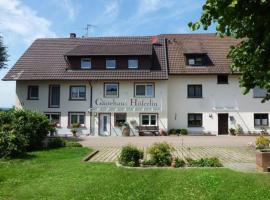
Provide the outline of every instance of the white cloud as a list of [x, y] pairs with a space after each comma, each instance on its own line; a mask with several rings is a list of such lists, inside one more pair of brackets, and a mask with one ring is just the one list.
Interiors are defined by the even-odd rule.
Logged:
[[9, 40], [14, 42], [15, 39], [23, 40], [29, 44], [36, 38], [49, 37], [55, 37], [56, 35], [51, 29], [50, 31], [51, 22], [45, 18], [41, 17], [37, 15], [36, 11], [27, 6], [23, 5], [20, 1], [16, 0], [0, 0], [0, 30]]
[[140, 16], [153, 12], [155, 12], [163, 8], [168, 8], [172, 6], [173, 5], [173, 1], [169, 0], [140, 0], [138, 9], [138, 15]]
[[59, 0], [57, 1], [60, 6], [65, 10], [67, 11], [68, 15], [68, 16], [72, 21], [75, 20], [76, 13], [74, 4], [73, 4], [71, 0], [65, 0], [59, 1]]
[[104, 15], [106, 15], [108, 17], [116, 18], [118, 16], [119, 12], [119, 2], [117, 0], [113, 0], [115, 1], [112, 1], [108, 4], [105, 6], [105, 10]]

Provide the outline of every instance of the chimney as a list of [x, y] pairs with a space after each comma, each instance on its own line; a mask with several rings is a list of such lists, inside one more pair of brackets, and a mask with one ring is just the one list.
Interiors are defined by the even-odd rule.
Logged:
[[70, 38], [76, 38], [76, 33], [70, 33]]
[[152, 44], [158, 44], [158, 37], [157, 36], [153, 36], [152, 39]]

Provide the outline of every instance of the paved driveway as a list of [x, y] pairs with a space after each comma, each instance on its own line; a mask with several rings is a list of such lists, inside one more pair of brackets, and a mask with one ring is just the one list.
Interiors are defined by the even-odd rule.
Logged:
[[165, 141], [171, 144], [176, 147], [182, 146], [182, 145], [189, 147], [199, 146], [200, 147], [207, 147], [211, 146], [220, 147], [239, 147], [248, 146], [248, 144], [255, 142], [256, 137], [250, 136], [178, 136], [157, 136], [145, 137], [147, 136], [141, 137], [100, 137], [86, 136], [81, 138], [82, 139], [81, 143], [85, 146], [96, 147], [120, 147], [129, 144], [133, 144], [140, 147], [147, 147], [156, 142], [161, 142]]

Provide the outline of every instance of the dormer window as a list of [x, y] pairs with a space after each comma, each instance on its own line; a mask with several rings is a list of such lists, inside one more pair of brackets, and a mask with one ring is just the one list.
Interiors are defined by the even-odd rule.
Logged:
[[82, 58], [81, 61], [81, 69], [91, 69], [91, 58]]
[[189, 66], [204, 66], [208, 63], [206, 63], [206, 58], [205, 54], [186, 54], [186, 64]]
[[128, 59], [128, 68], [131, 69], [138, 69], [138, 58], [132, 58]]
[[107, 60], [106, 58], [106, 69], [115, 69], [116, 67], [116, 60], [112, 58], [108, 58]]

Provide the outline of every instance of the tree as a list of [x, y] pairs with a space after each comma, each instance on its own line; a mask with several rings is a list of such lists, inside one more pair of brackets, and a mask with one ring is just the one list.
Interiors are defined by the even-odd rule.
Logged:
[[233, 72], [240, 72], [241, 75], [240, 80], [240, 86], [245, 88], [244, 94], [249, 92], [253, 88], [257, 86], [261, 88], [267, 89], [267, 96], [263, 100], [263, 102], [270, 99], [270, 0], [206, 0], [202, 8], [203, 12], [200, 18], [197, 22], [187, 24], [194, 30], [198, 30], [201, 26], [206, 31], [212, 24], [216, 25], [217, 34], [221, 36], [231, 36], [241, 40], [238, 45], [232, 46], [227, 57], [232, 60], [231, 68]]
[[2, 37], [0, 35], [0, 69], [5, 68], [5, 67], [7, 60], [8, 55], [7, 54], [6, 48], [3, 43]]

